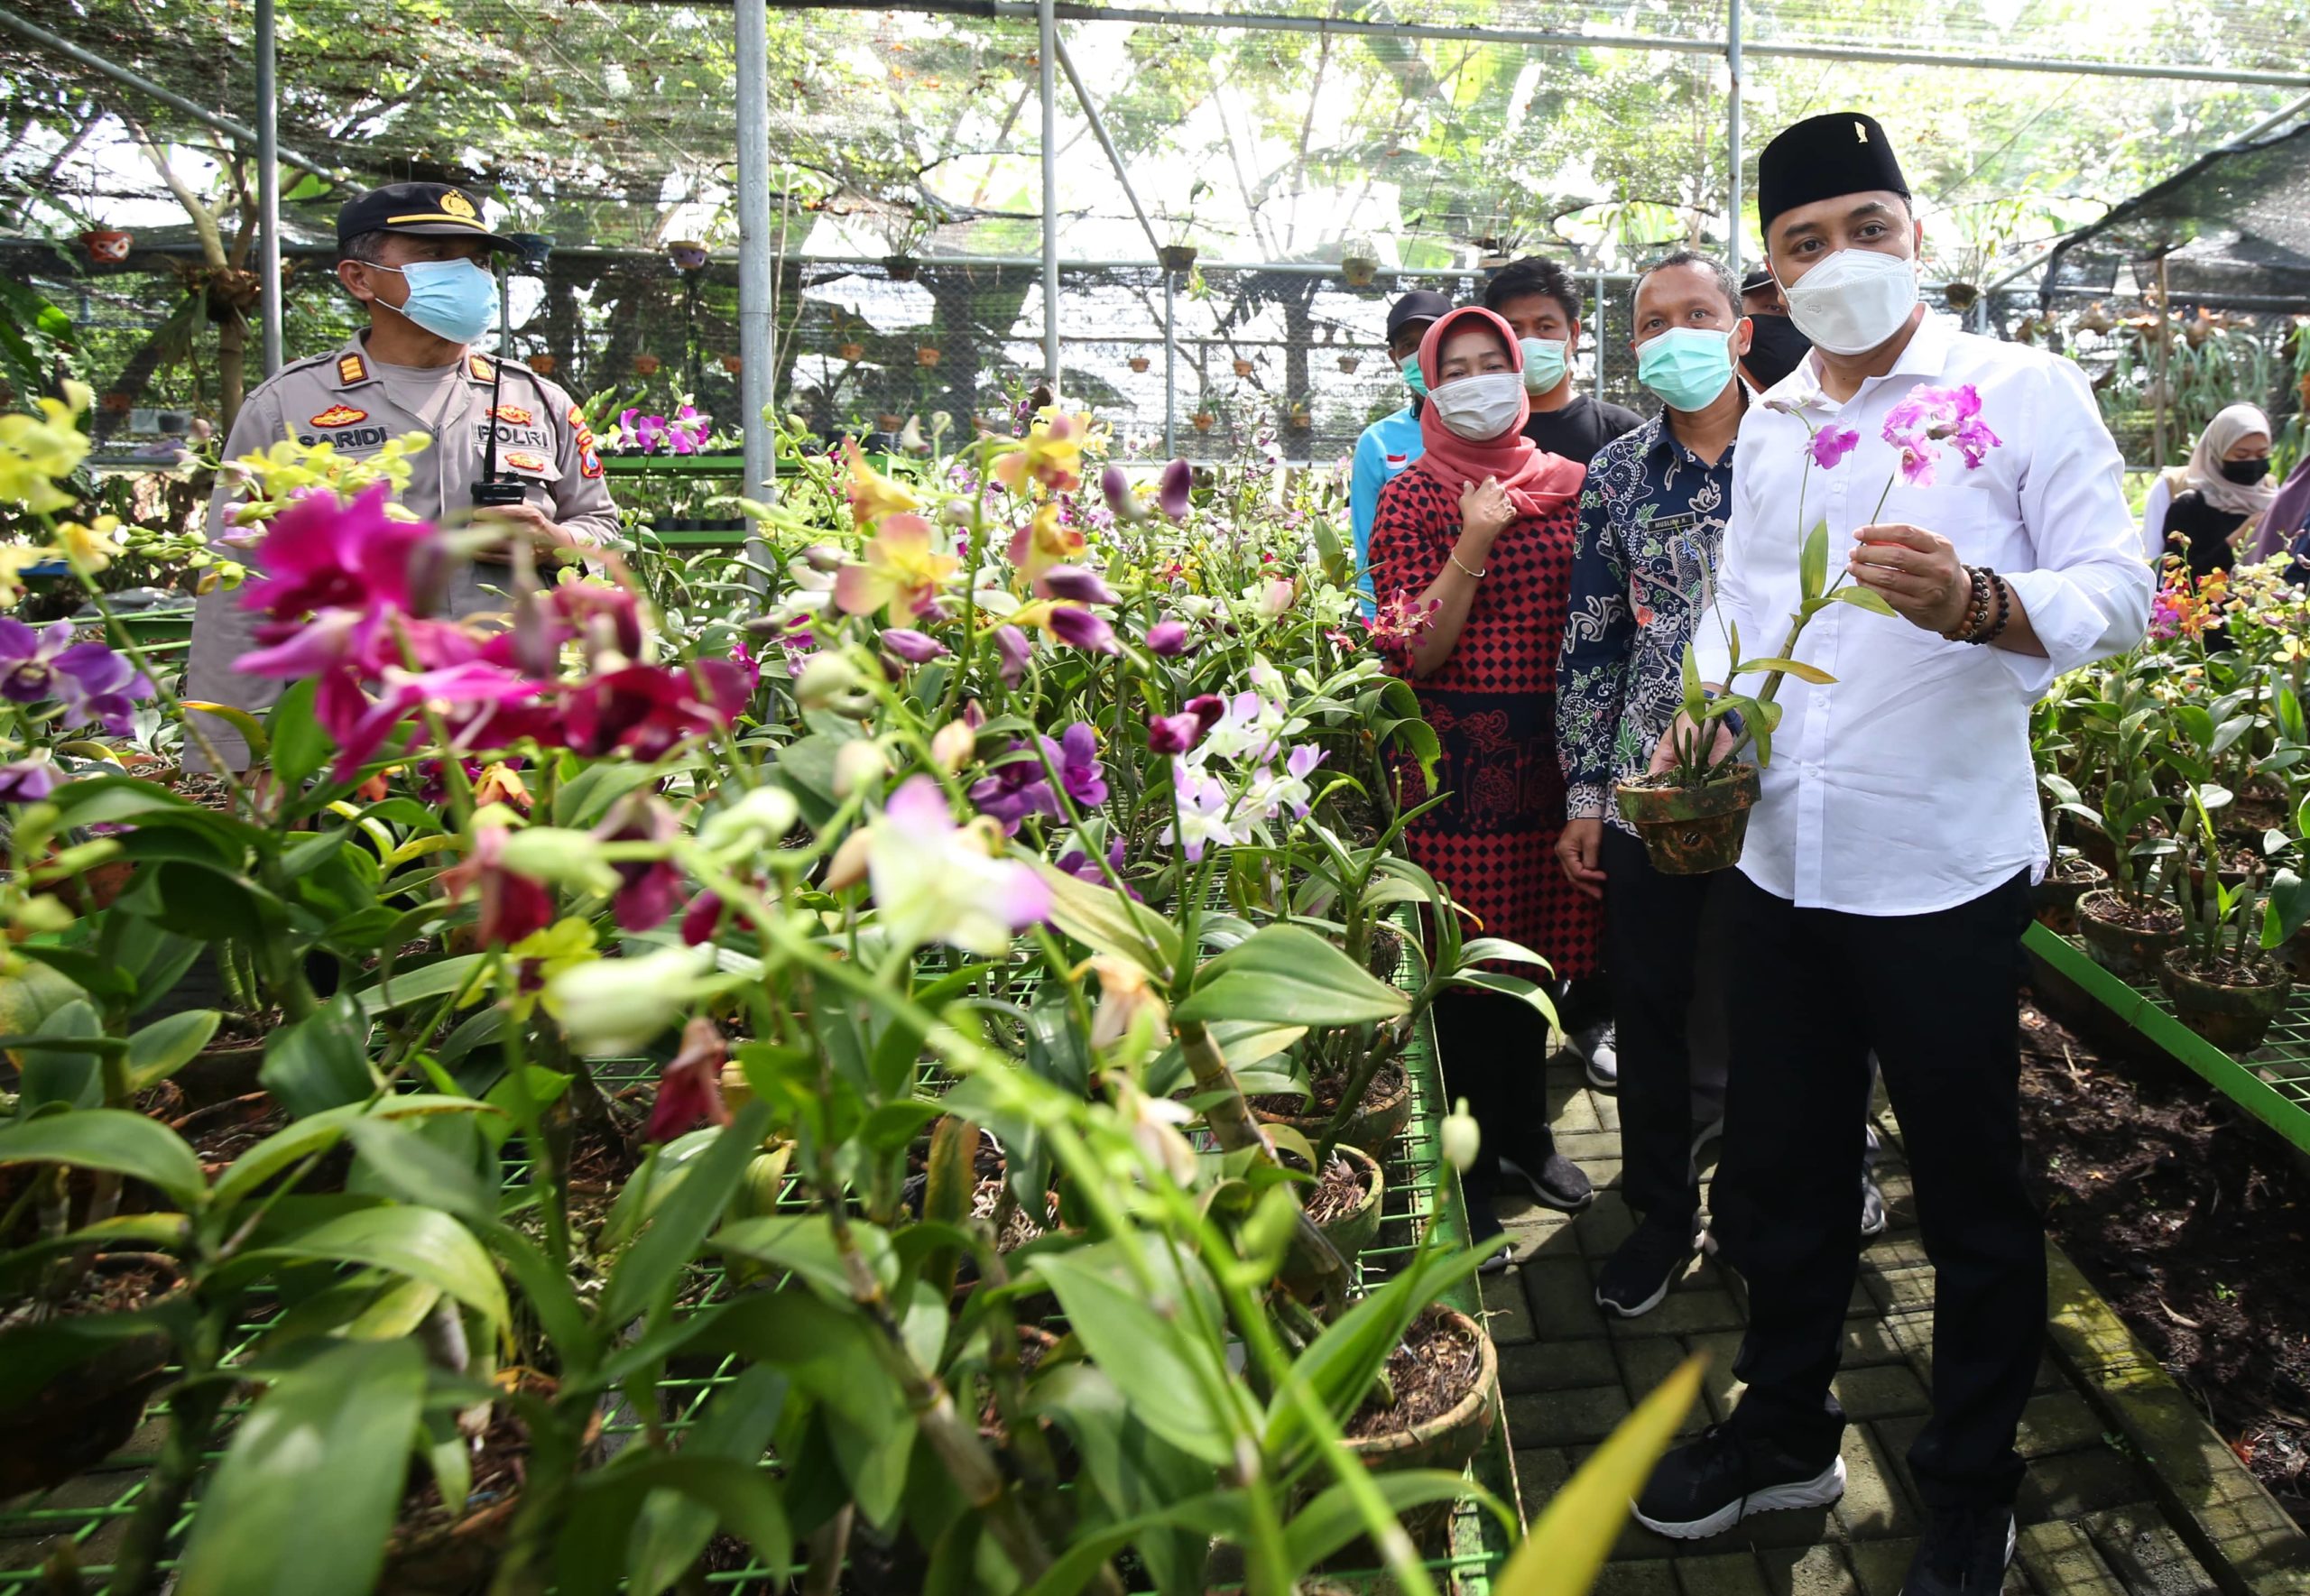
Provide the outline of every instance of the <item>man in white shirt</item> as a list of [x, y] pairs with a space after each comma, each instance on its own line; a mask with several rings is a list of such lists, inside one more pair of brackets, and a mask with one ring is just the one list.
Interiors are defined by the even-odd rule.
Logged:
[[1769, 263], [1814, 352], [1744, 418], [1715, 604], [1695, 635], [1703, 679], [1723, 684], [1734, 626], [1748, 658], [1778, 653], [1799, 600], [1805, 533], [1825, 517], [1839, 586], [1882, 599], [1829, 603], [1810, 619], [1793, 654], [1834, 681], [1783, 680], [1780, 717], [1732, 896], [1731, 1063], [1724, 1147], [1713, 1199], [1715, 1234], [1751, 1289], [1751, 1324], [1734, 1370], [1749, 1388], [1733, 1418], [1665, 1458], [1637, 1504], [1642, 1522], [1683, 1539], [1718, 1534], [1759, 1510], [1823, 1506], [1843, 1493], [1842, 1412], [1831, 1392], [1859, 1258], [1853, 1213], [1873, 1047], [1900, 1122], [1936, 1287], [1933, 1416], [1909, 1454], [1930, 1517], [1904, 1596], [1998, 1591], [2013, 1544], [2012, 1497], [2023, 1472], [2012, 1442], [2039, 1362], [2047, 1297], [2041, 1224], [2022, 1182], [2017, 1005], [2028, 883], [2047, 861], [2027, 730], [2029, 707], [2056, 675], [2137, 643], [2146, 629], [2152, 582], [2121, 491], [2121, 460], [2081, 374], [2065, 359], [1963, 333], [1927, 318], [1915, 271], [1922, 231], [1884, 132], [1870, 117], [1843, 112], [1797, 124], [1767, 146], [1759, 164], [1758, 208]]

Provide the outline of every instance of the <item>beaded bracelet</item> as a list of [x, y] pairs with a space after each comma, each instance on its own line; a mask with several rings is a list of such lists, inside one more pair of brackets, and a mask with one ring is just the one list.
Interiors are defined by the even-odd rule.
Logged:
[[1979, 641], [1990, 625], [1992, 604], [1992, 583], [1990, 573], [1980, 567], [1964, 567], [1971, 586], [1968, 606], [1959, 623], [1941, 634], [1947, 641]]
[[1982, 573], [1995, 590], [1997, 601], [1997, 610], [1995, 621], [1985, 632], [1969, 639], [1973, 642], [1985, 644], [1994, 641], [2006, 629], [2011, 614], [2011, 593], [2009, 585], [1990, 567], [1982, 567]]

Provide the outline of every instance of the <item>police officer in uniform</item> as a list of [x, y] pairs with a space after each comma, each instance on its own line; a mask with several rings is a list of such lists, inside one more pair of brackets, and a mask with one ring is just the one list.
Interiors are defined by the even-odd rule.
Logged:
[[[619, 525], [594, 438], [568, 392], [516, 362], [498, 363], [471, 347], [492, 325], [498, 300], [488, 255], [514, 246], [485, 227], [474, 201], [453, 186], [408, 181], [357, 196], [339, 210], [337, 279], [369, 310], [370, 328], [331, 353], [290, 364], [246, 398], [223, 450], [227, 461], [263, 451], [285, 438], [331, 443], [341, 456], [371, 456], [393, 437], [423, 431], [434, 441], [418, 456], [401, 504], [425, 521], [494, 524], [543, 551], [615, 542]], [[254, 617], [221, 589], [199, 598], [188, 669], [187, 697], [261, 712], [277, 698], [282, 684], [237, 673], [232, 661], [254, 647]], [[448, 609], [459, 616], [504, 607], [511, 566], [485, 555], [457, 576]], [[241, 736], [217, 716], [201, 716], [203, 733], [236, 769], [247, 759]], [[232, 532], [233, 486], [221, 479], [209, 512], [212, 540]]]

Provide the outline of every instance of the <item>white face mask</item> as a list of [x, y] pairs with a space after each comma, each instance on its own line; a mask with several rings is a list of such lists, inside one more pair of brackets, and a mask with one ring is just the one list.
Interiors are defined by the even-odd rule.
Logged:
[[1514, 424], [1523, 399], [1520, 376], [1515, 372], [1497, 372], [1466, 376], [1434, 386], [1428, 395], [1428, 401], [1436, 407], [1440, 422], [1454, 434], [1471, 442], [1485, 442], [1507, 433]]
[[1833, 254], [1785, 289], [1792, 321], [1816, 346], [1841, 355], [1857, 355], [1882, 346], [1899, 331], [1919, 300], [1919, 286], [1914, 262], [1870, 250], [1844, 249]]

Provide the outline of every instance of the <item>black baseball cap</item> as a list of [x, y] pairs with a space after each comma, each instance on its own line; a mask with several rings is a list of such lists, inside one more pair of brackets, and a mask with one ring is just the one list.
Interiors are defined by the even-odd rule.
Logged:
[[1411, 322], [1438, 320], [1454, 308], [1446, 296], [1434, 291], [1411, 290], [1400, 296], [1390, 308], [1386, 324], [1386, 334], [1390, 342], [1393, 342], [1400, 330]]
[[1772, 285], [1776, 281], [1769, 265], [1760, 264], [1751, 269], [1740, 283], [1740, 291], [1744, 295]]
[[478, 203], [453, 185], [428, 182], [402, 182], [386, 185], [355, 197], [339, 209], [337, 239], [341, 249], [356, 236], [376, 231], [426, 236], [476, 238], [492, 250], [515, 251], [517, 247], [509, 238], [492, 233], [481, 218]]

